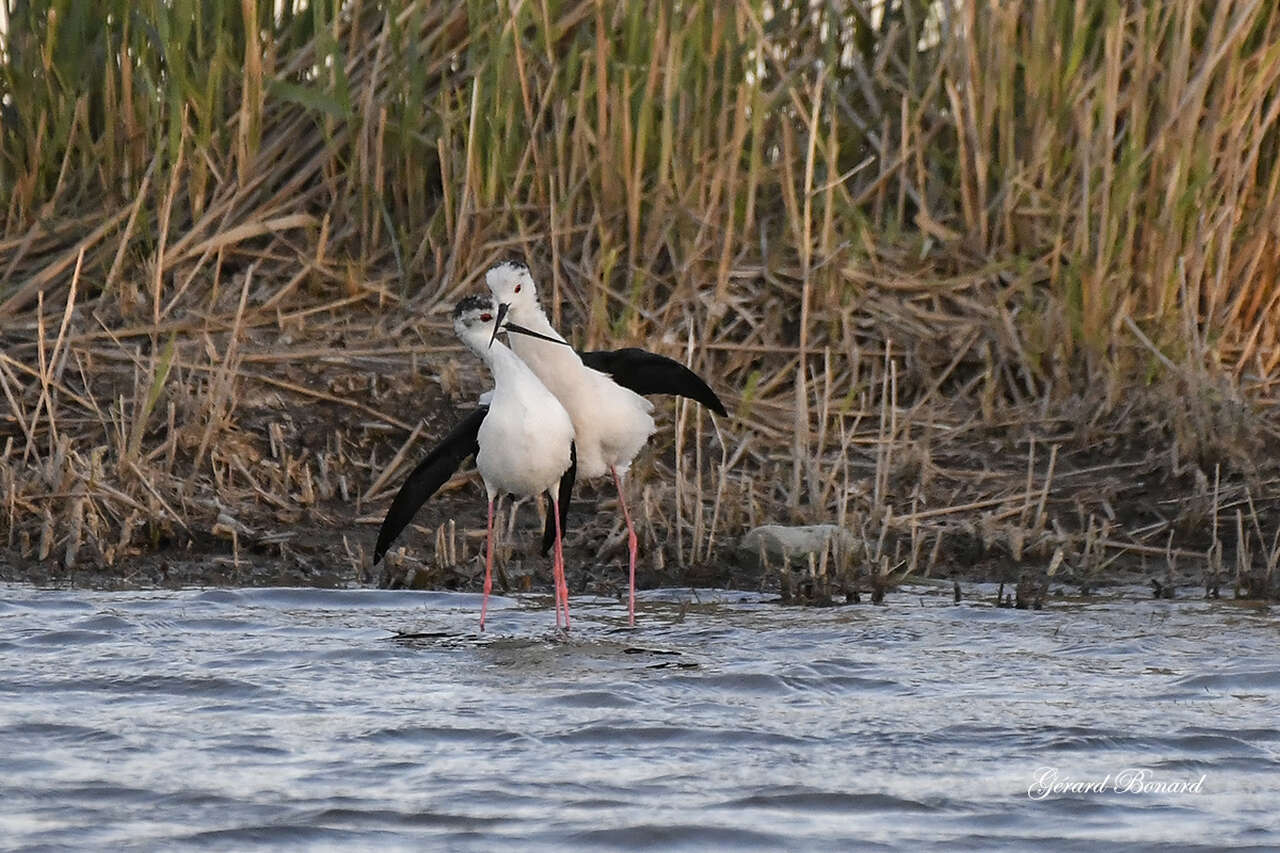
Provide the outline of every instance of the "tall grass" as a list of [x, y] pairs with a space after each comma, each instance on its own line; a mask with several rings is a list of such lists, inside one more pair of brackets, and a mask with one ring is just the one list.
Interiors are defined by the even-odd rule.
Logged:
[[[880, 452], [874, 500], [890, 501], [886, 466], [927, 466], [918, 432], [948, 401], [973, 400], [984, 424], [1009, 423], [1011, 407], [1090, 401], [1078, 437], [1133, 403], [1132, 390], [1168, 380], [1168, 436], [1176, 463], [1247, 465], [1215, 442], [1241, 387], [1254, 404], [1274, 405], [1280, 353], [1280, 9], [1265, 0], [1101, 3], [1084, 0], [801, 3], [437, 2], [159, 2], [11, 0], [0, 80], [0, 326], [14, 353], [5, 388], [22, 414], [20, 439], [53, 453], [30, 403], [53, 378], [37, 361], [38, 311], [70, 307], [69, 291], [110, 330], [146, 329], [144, 420], [162, 411], [183, 359], [164, 355], [163, 334], [177, 335], [177, 352], [203, 350], [225, 379], [237, 348], [206, 344], [209, 313], [224, 312], [219, 335], [320, 304], [362, 318], [390, 301], [430, 309], [462, 292], [494, 258], [519, 251], [533, 259], [556, 320], [587, 346], [649, 340], [718, 379], [761, 463], [785, 452], [788, 475], [768, 495], [799, 518], [845, 510], [821, 460], [847, 453], [861, 415], [892, 409], [876, 440], [909, 442], [910, 452]], [[147, 429], [135, 426], [125, 447], [134, 460]], [[252, 267], [256, 288], [224, 280]], [[209, 433], [185, 481], [199, 477]]]
[[651, 312], [703, 297], [713, 316], [729, 310], [735, 274], [766, 265], [792, 272], [814, 298], [850, 298], [847, 267], [873, 268], [881, 248], [924, 241], [919, 251], [956, 267], [1009, 266], [1024, 285], [1026, 333], [1038, 343], [1029, 358], [1133, 348], [1130, 319], [1175, 360], [1196, 338], [1236, 369], [1268, 376], [1277, 365], [1275, 242], [1280, 63], [1280, 14], [1263, 0], [1110, 4], [1072, 2], [839, 4], [516, 4], [401, 2], [383, 4], [212, 2], [72, 4], [13, 2], [0, 87], [6, 126], [0, 170], [6, 255], [3, 311], [9, 316], [65, 284], [66, 252], [55, 276], [39, 248], [57, 249], [96, 236], [84, 272], [88, 284], [103, 287], [114, 253], [92, 225], [119, 232], [123, 209], [148, 189], [126, 250], [169, 267], [190, 255], [166, 243], [171, 232], [185, 249], [231, 227], [287, 212], [328, 213], [330, 246], [370, 269], [394, 262], [407, 290], [473, 263], [474, 247], [497, 233], [540, 255], [572, 258], [591, 283], [578, 293], [590, 337], [641, 334], [656, 325]]

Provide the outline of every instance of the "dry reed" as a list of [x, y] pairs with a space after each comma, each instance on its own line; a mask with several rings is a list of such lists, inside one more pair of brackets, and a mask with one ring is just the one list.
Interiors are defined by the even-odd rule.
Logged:
[[[672, 428], [638, 471], [650, 572], [661, 581], [694, 577], [673, 569], [729, 561], [738, 533], [760, 521], [838, 521], [863, 543], [851, 554], [817, 556], [808, 580], [826, 599], [860, 567], [873, 593], [901, 579], [962, 566], [1015, 582], [1021, 566], [1088, 585], [1114, 571], [1116, 557], [1204, 563], [1209, 584], [1274, 595], [1280, 536], [1275, 418], [1280, 359], [1280, 10], [1259, 0], [1100, 3], [1059, 0], [810, 3], [522, 3], [507, 7], [400, 0], [379, 4], [158, 2], [44, 3], [13, 4], [0, 67], [0, 467], [0, 532], [13, 559], [91, 566], [178, 548], [287, 563], [367, 569], [367, 535], [390, 488], [449, 419], [444, 401], [469, 399], [468, 376], [438, 318], [493, 260], [514, 252], [530, 257], [556, 321], [585, 348], [645, 342], [711, 377], [733, 412], [724, 424], [685, 404], [662, 409]], [[434, 520], [436, 561], [459, 550]]]

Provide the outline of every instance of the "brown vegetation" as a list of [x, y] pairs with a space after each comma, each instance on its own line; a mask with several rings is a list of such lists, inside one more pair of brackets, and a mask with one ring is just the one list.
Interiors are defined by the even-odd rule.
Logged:
[[[1276, 421], [1280, 338], [1280, 10], [1259, 0], [1105, 3], [1046, 0], [878, 4], [522, 3], [512, 17], [491, 5], [410, 0], [267, 4], [94, 2], [15, 4], [0, 70], [0, 541], [16, 575], [57, 567], [154, 572], [189, 555], [213, 555], [235, 580], [365, 579], [375, 526], [401, 477], [475, 395], [480, 375], [447, 334], [442, 314], [494, 260], [518, 252], [530, 259], [556, 323], [583, 347], [642, 344], [686, 361], [722, 394], [732, 418], [719, 424], [691, 405], [666, 407], [671, 425], [636, 471], [651, 582], [745, 581], [733, 545], [755, 523], [835, 521], [855, 533], [856, 547], [804, 567], [801, 588], [819, 600], [852, 586], [879, 591], [909, 572], [1100, 583], [1125, 570], [1273, 596], [1280, 581], [1280, 433]], [[447, 517], [477, 501], [472, 488], [433, 503], [399, 568], [465, 562], [467, 509], [450, 536]], [[618, 532], [592, 529], [577, 541], [585, 557], [608, 556]], [[431, 569], [419, 582], [455, 582]]]

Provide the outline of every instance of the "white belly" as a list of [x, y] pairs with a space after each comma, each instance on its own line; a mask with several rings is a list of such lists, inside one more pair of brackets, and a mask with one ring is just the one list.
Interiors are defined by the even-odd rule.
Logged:
[[573, 432], [569, 416], [553, 397], [547, 395], [539, 399], [526, 399], [520, 396], [494, 400], [478, 432], [479, 451], [476, 457], [477, 465], [491, 498], [504, 492], [519, 496], [533, 496], [549, 490], [554, 492], [570, 463], [570, 444]]

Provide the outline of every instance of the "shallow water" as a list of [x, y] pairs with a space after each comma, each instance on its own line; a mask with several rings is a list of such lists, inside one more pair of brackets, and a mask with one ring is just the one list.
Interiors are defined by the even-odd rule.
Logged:
[[[477, 633], [479, 596], [469, 594], [285, 589], [99, 592], [0, 587], [0, 845], [111, 849], [203, 848], [492, 849], [886, 849], [1027, 847], [1050, 839], [1067, 848], [1280, 846], [1280, 622], [1274, 611], [1221, 602], [1114, 599], [1027, 613], [964, 602], [927, 589], [893, 595], [888, 607], [785, 609], [751, 595], [659, 591], [645, 595], [634, 632], [616, 602], [575, 597], [571, 638], [556, 636], [548, 598], [498, 599], [487, 634]], [[1141, 769], [1147, 786], [1201, 783], [1192, 792], [1119, 790], [1129, 768]], [[1102, 789], [1073, 792], [1048, 785], [1054, 780]]]

